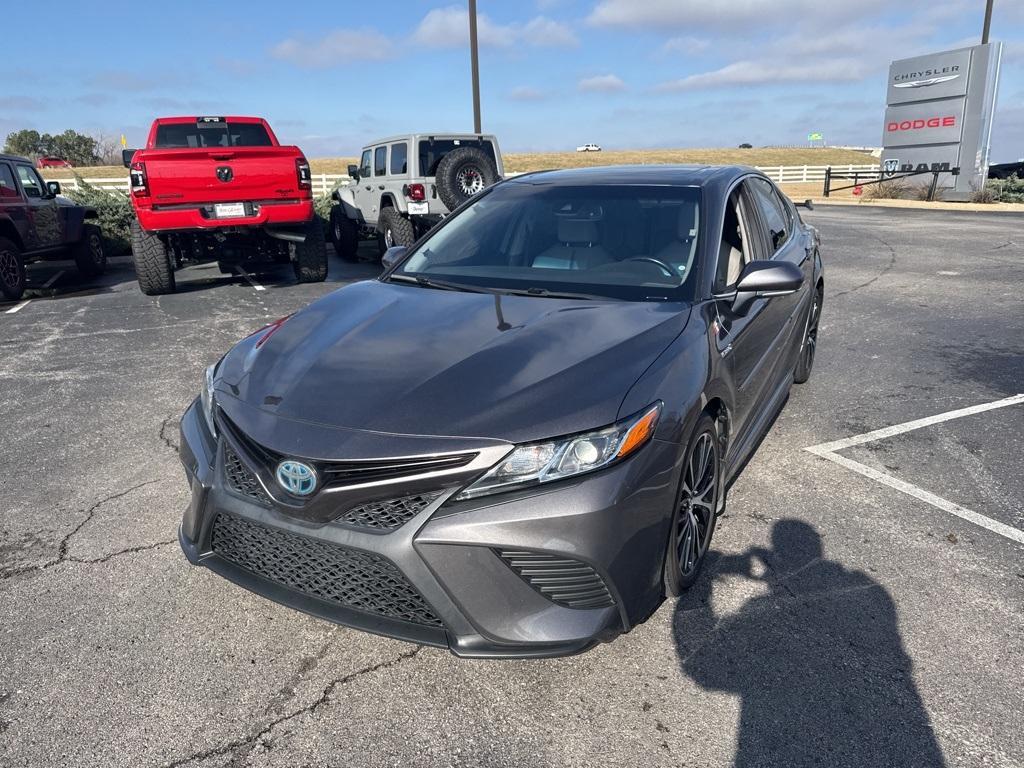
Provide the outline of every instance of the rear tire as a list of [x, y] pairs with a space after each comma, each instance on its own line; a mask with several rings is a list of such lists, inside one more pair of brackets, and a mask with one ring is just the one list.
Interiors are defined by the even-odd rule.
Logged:
[[5, 238], [0, 238], [0, 294], [5, 300], [15, 301], [21, 298], [25, 288], [26, 276], [24, 262], [20, 250], [15, 243]]
[[306, 225], [304, 233], [306, 239], [301, 243], [295, 243], [295, 259], [293, 266], [296, 279], [301, 283], [322, 282], [326, 279], [328, 271], [328, 263], [323, 222], [319, 216], [314, 216], [313, 220]]
[[438, 196], [450, 212], [479, 192], [499, 181], [496, 165], [487, 153], [476, 147], [466, 146], [454, 150], [445, 155], [437, 165], [435, 180]]
[[150, 296], [173, 293], [176, 288], [176, 281], [170, 258], [170, 252], [165, 243], [158, 235], [144, 231], [136, 219], [131, 225], [131, 246], [134, 265], [138, 282], [143, 293]]
[[402, 215], [393, 206], [382, 209], [378, 225], [380, 233], [378, 240], [381, 257], [387, 249], [394, 246], [411, 246], [416, 240], [415, 230], [411, 221]]
[[715, 527], [722, 490], [722, 448], [716, 421], [706, 413], [700, 417], [687, 447], [667, 547], [663, 577], [665, 591], [668, 596], [677, 596], [694, 584], [706, 559]]
[[355, 222], [350, 219], [341, 205], [336, 205], [330, 211], [330, 226], [331, 238], [336, 252], [341, 259], [348, 262], [358, 261], [359, 232]]
[[100, 276], [105, 272], [107, 262], [101, 232], [98, 226], [90, 224], [84, 224], [81, 239], [73, 248], [73, 255], [78, 270], [82, 278], [88, 279]]

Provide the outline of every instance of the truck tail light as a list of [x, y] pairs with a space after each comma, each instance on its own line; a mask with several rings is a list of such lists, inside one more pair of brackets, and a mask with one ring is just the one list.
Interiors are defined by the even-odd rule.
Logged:
[[296, 158], [296, 170], [299, 190], [312, 190], [311, 175], [311, 171], [308, 162], [305, 158]]
[[423, 184], [417, 183], [405, 185], [405, 194], [408, 199], [412, 201], [421, 201], [425, 200], [425, 188]]
[[136, 197], [141, 197], [148, 196], [149, 192], [148, 187], [148, 181], [144, 162], [133, 162], [130, 167], [130, 184], [132, 195]]

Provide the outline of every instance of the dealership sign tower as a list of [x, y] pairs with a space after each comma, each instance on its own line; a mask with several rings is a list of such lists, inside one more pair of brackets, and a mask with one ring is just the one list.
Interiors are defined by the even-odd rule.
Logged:
[[[987, 175], [990, 141], [1002, 49], [1002, 43], [995, 42], [896, 61], [890, 65], [884, 129], [882, 163], [887, 174], [960, 168], [959, 176], [942, 174], [939, 182], [947, 199], [968, 199], [973, 189], [983, 186]], [[932, 177], [921, 175], [919, 183], [928, 184]]]

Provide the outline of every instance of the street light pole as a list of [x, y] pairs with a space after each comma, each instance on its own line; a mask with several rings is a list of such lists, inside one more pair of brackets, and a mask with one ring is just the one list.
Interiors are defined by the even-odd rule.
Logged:
[[474, 119], [474, 133], [480, 134], [482, 130], [481, 123], [479, 85], [478, 47], [477, 40], [477, 23], [476, 0], [469, 0], [469, 26], [471, 57], [472, 83]]
[[[981, 43], [986, 45], [989, 41], [989, 37], [994, 0], [987, 0]], [[471, 0], [471, 5], [473, 4], [473, 0]]]

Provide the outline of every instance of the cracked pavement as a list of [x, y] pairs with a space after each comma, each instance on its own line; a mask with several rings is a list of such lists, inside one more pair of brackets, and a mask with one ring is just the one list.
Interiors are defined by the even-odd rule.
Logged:
[[[810, 384], [797, 388], [757, 454], [730, 493], [706, 573], [693, 589], [629, 634], [577, 657], [539, 661], [473, 661], [328, 624], [254, 596], [183, 559], [175, 530], [189, 493], [176, 457], [178, 416], [198, 391], [204, 368], [238, 338], [345, 282], [376, 275], [376, 266], [331, 260], [330, 284], [302, 286], [268, 279], [262, 292], [209, 266], [188, 269], [182, 293], [155, 299], [140, 295], [127, 259], [114, 259], [110, 273], [89, 286], [76, 285], [73, 269], [16, 315], [0, 315], [0, 416], [5, 427], [0, 465], [0, 766], [415, 766], [1024, 765], [1024, 548], [803, 451], [803, 447], [1017, 393], [1024, 381], [1023, 245], [1013, 239], [1024, 217], [831, 207], [804, 215], [823, 232], [827, 288], [816, 370]], [[856, 458], [1011, 525], [1021, 526], [1024, 483], [1015, 469], [1024, 437], [1024, 407], [1013, 407], [856, 449]], [[63, 265], [33, 266], [29, 284], [39, 286]]]

